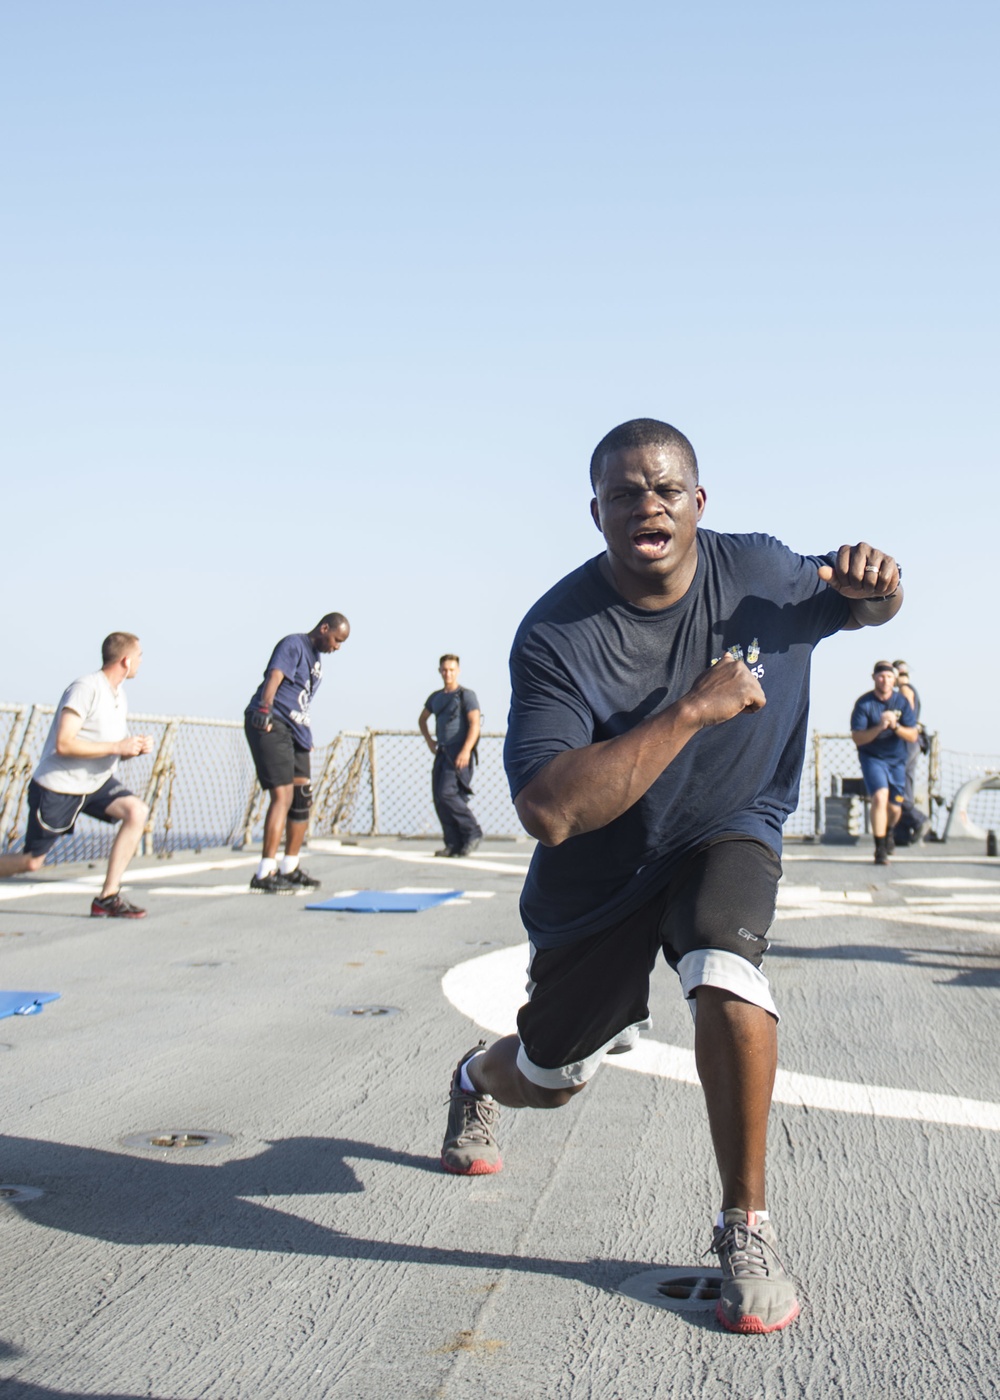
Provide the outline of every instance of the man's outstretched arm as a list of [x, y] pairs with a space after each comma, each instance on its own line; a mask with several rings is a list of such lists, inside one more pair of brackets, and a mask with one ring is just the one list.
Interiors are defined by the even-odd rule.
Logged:
[[602, 828], [632, 807], [648, 790], [698, 730], [720, 724], [746, 711], [756, 712], [767, 703], [762, 688], [745, 664], [728, 655], [700, 675], [690, 691], [662, 712], [643, 721], [623, 735], [556, 755], [517, 795], [514, 804], [524, 828], [546, 846], [556, 846], [571, 837]]
[[837, 553], [835, 563], [821, 566], [818, 571], [820, 577], [843, 596], [850, 606], [851, 616], [841, 630], [855, 630], [865, 627], [882, 625], [897, 614], [904, 600], [899, 567], [892, 557], [864, 542], [854, 546], [842, 545]]

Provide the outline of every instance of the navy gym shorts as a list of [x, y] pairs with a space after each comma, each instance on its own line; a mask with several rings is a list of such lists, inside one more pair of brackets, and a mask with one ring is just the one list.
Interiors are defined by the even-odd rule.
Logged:
[[72, 831], [81, 814], [112, 824], [121, 819], [108, 814], [107, 808], [121, 797], [130, 797], [135, 795], [113, 776], [94, 792], [89, 794], [71, 794], [55, 792], [31, 780], [28, 793], [28, 819], [24, 847], [24, 855], [45, 855], [60, 837]]

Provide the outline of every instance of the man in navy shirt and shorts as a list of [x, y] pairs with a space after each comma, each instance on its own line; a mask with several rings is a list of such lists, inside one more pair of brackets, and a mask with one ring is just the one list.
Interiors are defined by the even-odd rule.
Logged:
[[521, 898], [521, 915], [530, 936], [529, 999], [518, 1015], [518, 1033], [465, 1053], [454, 1074], [442, 1163], [450, 1173], [473, 1175], [501, 1170], [496, 1106], [556, 1108], [584, 1089], [606, 1053], [627, 1050], [648, 1020], [649, 977], [661, 948], [695, 1014], [695, 1047], [723, 1192], [712, 1241], [725, 1277], [717, 1315], [735, 1332], [771, 1332], [788, 1325], [799, 1312], [794, 1286], [779, 1260], [764, 1197], [766, 1130], [777, 1057], [777, 1011], [761, 966], [776, 902], [783, 822], [795, 806], [806, 737], [810, 659], [815, 643], [834, 632], [887, 622], [903, 602], [897, 565], [890, 556], [862, 542], [825, 555], [801, 556], [768, 536], [720, 534], [697, 528], [706, 502], [694, 452], [686, 437], [666, 423], [641, 418], [617, 427], [600, 442], [591, 461], [592, 513], [606, 550], [558, 583], [527, 613], [511, 652], [512, 702], [504, 757], [514, 802], [524, 827], [538, 840]]
[[[245, 712], [245, 732], [261, 787], [271, 794], [264, 827], [262, 858], [249, 886], [254, 893], [291, 894], [320, 885], [299, 866], [299, 856], [308, 825], [312, 799], [310, 754], [313, 746], [309, 706], [322, 678], [322, 656], [338, 651], [350, 634], [349, 622], [340, 612], [328, 613], [310, 633], [285, 636], [274, 648], [263, 677]], [[279, 868], [278, 850], [283, 834], [286, 844]]]
[[121, 879], [137, 848], [149, 813], [147, 805], [116, 778], [117, 763], [151, 752], [151, 736], [128, 734], [124, 682], [135, 677], [142, 661], [142, 649], [136, 634], [115, 631], [103, 640], [101, 669], [75, 680], [62, 694], [40, 758], [29, 785], [27, 829], [22, 853], [0, 856], [0, 876], [37, 871], [60, 836], [71, 834], [81, 814], [109, 824], [121, 823], [111, 846], [103, 888], [91, 905], [91, 916], [138, 919], [147, 913], [121, 895]]
[[877, 661], [873, 671], [873, 689], [857, 698], [851, 717], [851, 734], [857, 748], [865, 786], [871, 805], [871, 825], [875, 842], [874, 863], [886, 866], [894, 849], [893, 829], [899, 821], [906, 793], [906, 765], [910, 744], [918, 740], [917, 716], [910, 702], [896, 686], [897, 674], [892, 661]]

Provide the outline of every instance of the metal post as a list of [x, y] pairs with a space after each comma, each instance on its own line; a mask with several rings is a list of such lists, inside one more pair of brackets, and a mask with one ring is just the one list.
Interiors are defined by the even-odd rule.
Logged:
[[368, 753], [369, 763], [372, 816], [370, 834], [375, 835], [379, 833], [379, 804], [376, 759], [376, 736], [373, 730], [369, 735]]
[[316, 828], [336, 775], [336, 764], [343, 735], [339, 733], [330, 746], [320, 777], [314, 788], [314, 796], [307, 833], [307, 840], [316, 834]]
[[822, 773], [822, 736], [814, 730], [813, 737], [814, 783], [814, 835], [817, 840], [821, 838], [823, 830], [823, 812]]
[[153, 830], [157, 808], [169, 765], [170, 756], [176, 736], [179, 723], [178, 719], [172, 719], [166, 725], [151, 772], [144, 796], [144, 800], [149, 810], [141, 841], [141, 854], [145, 856], [153, 852]]
[[5, 780], [13, 773], [16, 762], [16, 750], [15, 745], [25, 713], [25, 707], [18, 707], [12, 711], [13, 716], [0, 766], [0, 784], [4, 784]]
[[49, 706], [33, 705], [25, 728], [11, 765], [10, 776], [0, 809], [0, 849], [6, 850], [14, 833], [14, 827], [8, 828], [8, 822], [13, 808], [15, 824], [22, 808], [24, 793], [30, 780], [31, 767], [30, 747], [40, 714], [53, 712]]
[[242, 820], [239, 826], [238, 832], [239, 840], [234, 840], [233, 849], [245, 849], [251, 842], [253, 828], [255, 824], [255, 810], [263, 793], [255, 776], [251, 785], [248, 799]]
[[331, 818], [331, 834], [338, 834], [339, 823], [351, 806], [355, 796], [363, 764], [370, 731], [366, 731], [361, 738], [351, 759], [340, 794]]

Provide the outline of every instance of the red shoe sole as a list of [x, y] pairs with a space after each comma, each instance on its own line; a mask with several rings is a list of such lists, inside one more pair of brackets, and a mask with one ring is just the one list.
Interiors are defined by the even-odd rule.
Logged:
[[801, 1310], [797, 1301], [788, 1314], [782, 1319], [770, 1325], [765, 1325], [760, 1318], [753, 1315], [749, 1315], [741, 1319], [740, 1324], [733, 1324], [727, 1320], [722, 1310], [721, 1305], [717, 1305], [716, 1314], [718, 1321], [727, 1331], [738, 1334], [757, 1335], [772, 1333], [783, 1329], [798, 1317]]
[[490, 1164], [478, 1158], [466, 1170], [460, 1170], [448, 1164], [442, 1155], [440, 1160], [444, 1170], [450, 1174], [472, 1176], [494, 1174], [502, 1170], [503, 1164], [501, 1160], [494, 1164]]

